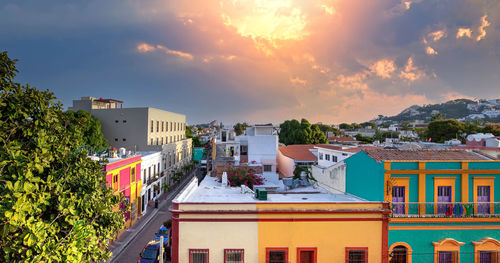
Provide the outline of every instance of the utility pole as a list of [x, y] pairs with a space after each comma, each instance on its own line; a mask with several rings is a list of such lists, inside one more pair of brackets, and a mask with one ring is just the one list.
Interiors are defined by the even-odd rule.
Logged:
[[163, 248], [164, 243], [163, 239], [165, 238], [161, 235], [160, 236], [160, 256], [159, 263], [164, 263], [164, 257], [163, 259], [164, 250], [164, 246]]

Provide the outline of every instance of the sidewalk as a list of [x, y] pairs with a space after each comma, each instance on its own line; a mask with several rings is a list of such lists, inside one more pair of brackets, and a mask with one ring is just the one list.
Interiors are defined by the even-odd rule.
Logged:
[[171, 199], [173, 199], [196, 174], [197, 169], [193, 169], [189, 175], [183, 178], [181, 182], [174, 189], [168, 193], [162, 194], [159, 198], [159, 203], [158, 208], [150, 208], [148, 212], [136, 221], [134, 225], [133, 225], [124, 232], [120, 236], [117, 240], [110, 245], [109, 249], [113, 255], [109, 262], [109, 263], [113, 263], [115, 258], [117, 258], [128, 246], [143, 229], [158, 213], [161, 207], [166, 206]]

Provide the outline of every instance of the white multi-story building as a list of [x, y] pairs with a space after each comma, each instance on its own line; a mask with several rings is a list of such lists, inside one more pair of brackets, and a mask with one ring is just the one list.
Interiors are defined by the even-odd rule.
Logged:
[[156, 200], [163, 191], [162, 186], [168, 179], [163, 169], [163, 160], [161, 152], [140, 152], [142, 161], [141, 166], [142, 171], [141, 176], [142, 182], [141, 201], [141, 213], [144, 214], [147, 209], [148, 203], [153, 200]]

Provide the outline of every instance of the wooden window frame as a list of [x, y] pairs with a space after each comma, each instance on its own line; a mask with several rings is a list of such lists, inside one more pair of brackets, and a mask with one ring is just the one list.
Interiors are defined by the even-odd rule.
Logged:
[[300, 253], [303, 251], [312, 251], [313, 253], [313, 262], [316, 263], [317, 263], [317, 247], [298, 247], [297, 250], [297, 263], [303, 263], [300, 260]]
[[409, 202], [410, 178], [411, 177], [391, 177], [390, 179], [392, 184], [391, 188], [391, 192], [390, 199], [392, 205], [392, 187], [395, 186], [404, 187], [405, 189], [405, 214], [407, 215], [409, 211], [409, 207], [407, 203]]
[[494, 185], [495, 177], [484, 177], [474, 176], [473, 179], [473, 196], [474, 208], [474, 212], [475, 216], [478, 212], [477, 202], [477, 187], [480, 186], [489, 186], [490, 188], [490, 214], [494, 214], [494, 189], [495, 191]]
[[438, 214], [438, 187], [443, 186], [447, 186], [451, 187], [451, 203], [455, 203], [455, 196], [456, 178], [458, 177], [434, 177], [434, 214]]
[[365, 260], [366, 263], [368, 262], [368, 247], [346, 247], [345, 250], [345, 261], [346, 263], [350, 263], [349, 260], [349, 252], [354, 251], [365, 251], [365, 252], [363, 260]]
[[241, 261], [244, 262], [244, 249], [224, 249], [224, 263], [226, 263], [227, 259], [226, 257], [228, 252], [241, 252], [242, 256], [241, 257]]
[[209, 249], [189, 249], [189, 263], [193, 263], [193, 261], [192, 256], [191, 258], [192, 253], [201, 252], [206, 252], [207, 256], [207, 258], [206, 263], [209, 263]]
[[[395, 247], [401, 246], [405, 247], [407, 251], [406, 262], [408, 263], [412, 263], [412, 249], [410, 245], [404, 242], [394, 242], [389, 248], [389, 255], [392, 255], [393, 251]], [[392, 258], [390, 256], [389, 258], [389, 263]]]
[[460, 242], [450, 238], [445, 238], [447, 239], [442, 239], [437, 242], [432, 242], [434, 246], [434, 261], [435, 263], [439, 263], [439, 251], [443, 252], [447, 251], [452, 252], [456, 252], [457, 254], [457, 262], [453, 262], [456, 263], [460, 263], [460, 246], [464, 245], [466, 243]]
[[274, 251], [284, 251], [285, 253], [285, 261], [288, 261], [289, 257], [289, 251], [288, 247], [267, 247], [266, 250], [266, 263], [270, 262], [269, 261], [269, 252]]
[[480, 263], [480, 253], [481, 251], [486, 252], [486, 251], [496, 253], [497, 259], [496, 263], [497, 261], [498, 263], [500, 259], [500, 255], [498, 255], [500, 252], [500, 243], [498, 240], [491, 238], [487, 237], [480, 240], [476, 242], [472, 242], [474, 246], [474, 263]]

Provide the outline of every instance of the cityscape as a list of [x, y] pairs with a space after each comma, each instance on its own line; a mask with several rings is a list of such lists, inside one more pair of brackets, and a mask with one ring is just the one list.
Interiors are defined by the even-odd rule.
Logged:
[[500, 2], [468, 0], [448, 1], [414, 0], [319, 0], [115, 1], [60, 1], [42, 2], [6, 0], [0, 7], [0, 262], [207, 263], [211, 262], [244, 263], [500, 263], [500, 127]]

